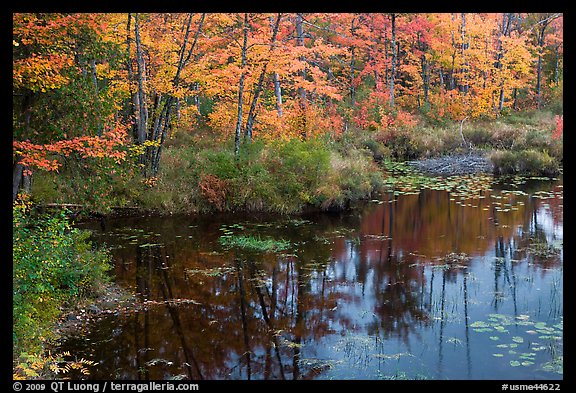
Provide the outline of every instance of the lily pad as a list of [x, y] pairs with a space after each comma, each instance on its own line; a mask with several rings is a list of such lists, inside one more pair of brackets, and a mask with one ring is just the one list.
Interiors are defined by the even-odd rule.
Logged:
[[488, 327], [490, 326], [486, 323], [482, 321], [477, 321], [470, 324], [470, 327], [475, 328], [481, 328]]
[[510, 360], [510, 365], [513, 367], [517, 367], [521, 365], [521, 363], [519, 361], [513, 360], [511, 362]]

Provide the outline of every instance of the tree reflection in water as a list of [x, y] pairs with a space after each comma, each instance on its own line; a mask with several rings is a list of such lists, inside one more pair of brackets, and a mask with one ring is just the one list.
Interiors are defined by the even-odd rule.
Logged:
[[[561, 285], [562, 253], [543, 256], [534, 252], [534, 244], [555, 245], [562, 241], [562, 198], [539, 199], [520, 194], [499, 194], [497, 189], [469, 202], [469, 206], [456, 205], [449, 192], [426, 190], [417, 195], [384, 195], [382, 200], [347, 214], [313, 215], [297, 220], [267, 217], [250, 219], [235, 217], [197, 218], [181, 217], [109, 220], [105, 232], [96, 233], [97, 240], [122, 247], [114, 249], [116, 279], [136, 292], [146, 307], [97, 321], [85, 341], [83, 337], [70, 338], [62, 347], [99, 362], [89, 377], [109, 379], [270, 379], [375, 378], [393, 376], [469, 379], [511, 375], [491, 360], [490, 341], [469, 326], [491, 312], [556, 321], [562, 314]], [[252, 253], [237, 249], [228, 251], [218, 246], [221, 226], [242, 219], [244, 232], [290, 241], [293, 247], [285, 253]], [[498, 210], [490, 202], [497, 193], [514, 209]], [[149, 236], [126, 236], [126, 228], [136, 228]], [[535, 372], [528, 368], [515, 371], [520, 378]]]

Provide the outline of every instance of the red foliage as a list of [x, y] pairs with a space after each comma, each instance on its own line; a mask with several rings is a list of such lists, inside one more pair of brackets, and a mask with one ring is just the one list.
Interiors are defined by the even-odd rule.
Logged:
[[[120, 127], [116, 127], [103, 133], [102, 137], [98, 137], [84, 136], [71, 139], [58, 141], [50, 144], [34, 144], [28, 140], [24, 141], [13, 141], [13, 151], [21, 157], [21, 164], [26, 167], [50, 171], [56, 171], [61, 165], [58, 160], [58, 156], [68, 156], [73, 153], [78, 153], [83, 158], [111, 158], [118, 163], [125, 159], [126, 152], [116, 149], [125, 143], [126, 132], [124, 128]], [[29, 169], [26, 174], [29, 174]]]
[[556, 115], [555, 118], [556, 126], [554, 132], [553, 130], [552, 138], [554, 139], [558, 139], [562, 138], [563, 132], [563, 115]]
[[226, 198], [227, 188], [226, 182], [220, 179], [216, 176], [211, 174], [202, 174], [199, 184], [201, 195], [206, 199], [213, 205], [215, 206], [218, 211], [223, 211]]

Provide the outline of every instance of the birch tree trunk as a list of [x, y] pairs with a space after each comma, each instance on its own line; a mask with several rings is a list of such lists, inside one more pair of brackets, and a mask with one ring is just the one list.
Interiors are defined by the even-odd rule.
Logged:
[[392, 60], [391, 64], [390, 85], [389, 89], [390, 93], [390, 107], [394, 109], [395, 89], [394, 91], [395, 85], [395, 77], [397, 56], [396, 47], [396, 13], [390, 14], [391, 22], [391, 38]]
[[276, 109], [278, 114], [278, 118], [283, 116], [282, 101], [282, 93], [281, 86], [278, 73], [274, 72], [273, 77], [274, 88], [276, 100]]
[[[303, 139], [307, 139], [306, 124], [306, 90], [302, 87], [298, 87], [298, 91], [299, 101], [301, 113], [301, 135]], [[299, 12], [296, 17], [296, 40], [297, 46], [304, 46], [303, 19], [303, 15]], [[306, 70], [304, 66], [300, 74], [301, 77], [304, 81], [306, 78]]]
[[539, 32], [537, 41], [538, 45], [538, 49], [537, 72], [536, 90], [537, 100], [537, 108], [541, 110], [542, 102], [542, 91], [541, 87], [542, 73], [542, 55], [544, 47], [545, 30], [548, 23], [544, 22], [543, 26]]
[[248, 14], [246, 12], [244, 15], [243, 30], [243, 42], [241, 52], [241, 66], [242, 72], [240, 77], [238, 94], [237, 107], [237, 119], [235, 132], [235, 136], [234, 153], [236, 158], [240, 157], [239, 156], [240, 150], [241, 130], [242, 126], [243, 108], [243, 100], [244, 84], [246, 75], [245, 71], [247, 52], [247, 45], [249, 26], [248, 18]]
[[144, 87], [146, 82], [145, 69], [145, 64], [142, 51], [139, 22], [139, 17], [137, 13], [134, 17], [135, 21], [135, 35], [136, 53], [137, 73], [136, 77], [138, 85], [137, 95], [138, 99], [137, 128], [137, 140], [138, 144], [143, 144], [146, 139], [147, 133], [148, 117], [148, 113], [146, 101], [146, 95]]

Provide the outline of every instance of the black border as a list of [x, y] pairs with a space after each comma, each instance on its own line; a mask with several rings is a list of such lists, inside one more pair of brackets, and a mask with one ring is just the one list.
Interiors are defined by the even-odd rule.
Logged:
[[[562, 12], [565, 18], [564, 29], [564, 101], [568, 106], [564, 113], [565, 130], [564, 137], [564, 146], [572, 146], [570, 140], [574, 131], [574, 116], [571, 110], [576, 109], [575, 100], [571, 95], [576, 91], [575, 79], [570, 71], [574, 68], [573, 56], [574, 46], [574, 20], [567, 1], [532, 2], [513, 0], [502, 1], [484, 0], [476, 2], [448, 1], [430, 1], [425, 2], [409, 1], [402, 2], [379, 0], [305, 2], [289, 1], [280, 3], [269, 1], [257, 1], [228, 3], [223, 1], [185, 1], [156, 3], [146, 2], [103, 3], [97, 2], [28, 1], [22, 0], [18, 3], [3, 4], [1, 28], [5, 30], [5, 53], [10, 53], [12, 45], [9, 36], [12, 25], [12, 13], [23, 12], [132, 12], [136, 11], [151, 12], [188, 12], [193, 9], [204, 12], [395, 12], [509, 12]], [[227, 389], [269, 390], [274, 388], [301, 389], [341, 389], [348, 390], [381, 388], [428, 389], [448, 389], [461, 392], [467, 387], [489, 392], [501, 392], [503, 384], [516, 385], [559, 384], [561, 392], [574, 385], [572, 359], [565, 355], [563, 381], [501, 380], [469, 380], [375, 381], [358, 380], [312, 381], [202, 381], [170, 382], [176, 385], [183, 383], [197, 383], [200, 391]], [[13, 391], [12, 368], [11, 329], [7, 328], [2, 340], [4, 361], [0, 370], [0, 382], [4, 392]], [[6, 308], [6, 315], [11, 315], [12, 284], [5, 262], [3, 293], [3, 303]], [[7, 140], [0, 145], [8, 150], [0, 156], [6, 161], [10, 160], [12, 143], [10, 139], [12, 126], [9, 116], [5, 115], [7, 126], [2, 134]], [[571, 246], [563, 247], [567, 262], [563, 267], [569, 280], [573, 277], [571, 265]], [[4, 225], [11, 225], [11, 201], [6, 191], [6, 209], [2, 209]], [[572, 305], [565, 300], [574, 298], [571, 281], [564, 281], [564, 305]], [[565, 330], [570, 333], [573, 329], [571, 309], [564, 313]], [[45, 381], [21, 381], [23, 387], [22, 391], [26, 391], [26, 385], [44, 383], [45, 391], [49, 391], [51, 380]], [[6, 70], [5, 78], [1, 78], [4, 91], [8, 96], [12, 79]], [[570, 334], [564, 337], [564, 354], [568, 353], [572, 340]], [[564, 182], [565, 199], [571, 197], [571, 182]], [[98, 384], [101, 393], [105, 381], [86, 381], [86, 384]], [[569, 168], [571, 159], [569, 155], [564, 156], [564, 168]], [[128, 384], [143, 381], [113, 381]], [[11, 257], [10, 248], [7, 247], [6, 260]], [[563, 208], [570, 214], [570, 208]]]

